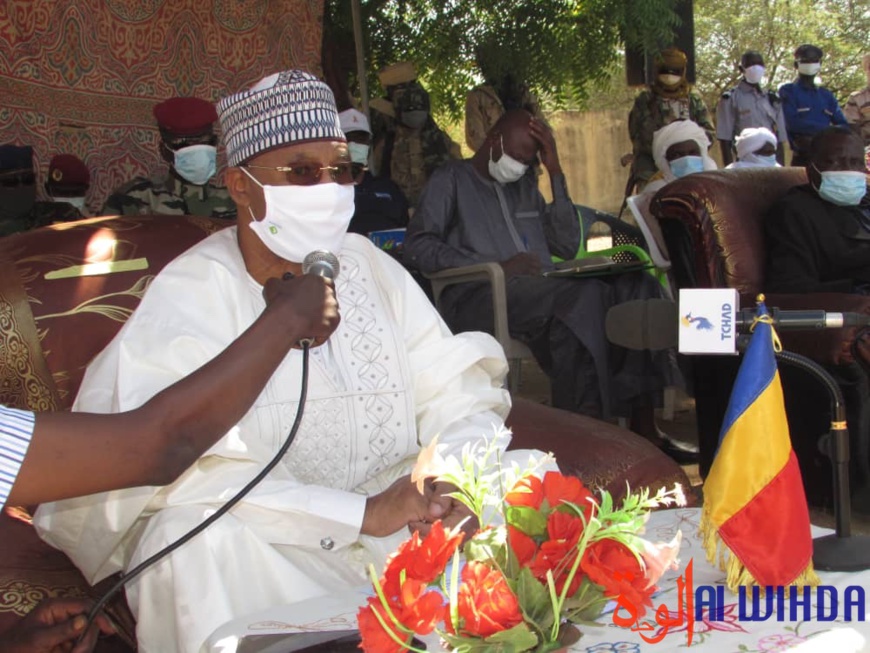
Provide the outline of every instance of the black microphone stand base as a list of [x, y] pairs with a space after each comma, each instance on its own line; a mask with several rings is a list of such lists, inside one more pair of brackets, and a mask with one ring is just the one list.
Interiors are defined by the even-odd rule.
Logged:
[[870, 569], [870, 535], [852, 535], [841, 537], [834, 533], [829, 535], [818, 537], [813, 540], [813, 562], [815, 570], [852, 572]]

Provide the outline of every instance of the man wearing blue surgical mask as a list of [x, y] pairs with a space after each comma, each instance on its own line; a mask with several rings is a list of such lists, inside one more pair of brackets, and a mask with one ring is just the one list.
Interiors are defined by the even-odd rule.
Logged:
[[217, 115], [212, 104], [202, 99], [189, 97], [175, 97], [157, 104], [153, 110], [161, 138], [159, 146], [160, 156], [169, 166], [168, 172], [147, 178], [138, 177], [116, 189], [108, 198], [102, 210], [103, 215], [165, 214], [170, 215], [196, 215], [235, 220], [236, 208], [226, 188], [215, 181], [217, 136], [214, 131]]
[[[556, 278], [543, 275], [554, 268], [551, 255], [573, 260], [582, 236], [576, 211], [569, 194], [551, 130], [521, 108], [507, 111], [490, 130], [482, 146], [470, 160], [450, 162], [435, 171], [424, 190], [417, 209], [410, 222], [404, 245], [406, 265], [426, 273], [484, 262], [498, 263], [504, 272], [509, 335], [526, 342], [551, 380], [552, 406], [595, 417], [627, 416], [630, 429], [652, 441], [681, 463], [698, 459], [688, 446], [665, 438], [655, 426], [652, 397], [663, 387], [670, 371], [664, 359], [648, 352], [629, 352], [609, 344], [604, 333], [604, 316], [611, 306], [626, 300], [660, 296], [660, 287], [652, 276], [641, 272], [602, 278]], [[492, 331], [492, 287], [485, 283], [466, 283], [447, 288], [441, 297], [442, 315], [454, 331]], [[549, 174], [553, 199], [548, 205], [538, 189], [537, 176], [528, 169], [540, 161]]]
[[837, 292], [870, 294], [870, 201], [867, 194], [867, 180], [862, 139], [848, 128], [837, 126], [820, 131], [811, 141], [806, 169], [809, 183], [793, 188], [772, 206], [764, 222], [768, 249], [767, 274], [764, 289], [773, 292]]
[[779, 92], [783, 106], [788, 138], [793, 153], [790, 165], [795, 166], [803, 166], [808, 164], [809, 144], [813, 136], [828, 127], [834, 125], [847, 125], [847, 121], [834, 95], [827, 89], [817, 84], [816, 77], [820, 74], [823, 51], [817, 46], [806, 44], [798, 47], [794, 54], [794, 66], [799, 75], [796, 81], [781, 85]]

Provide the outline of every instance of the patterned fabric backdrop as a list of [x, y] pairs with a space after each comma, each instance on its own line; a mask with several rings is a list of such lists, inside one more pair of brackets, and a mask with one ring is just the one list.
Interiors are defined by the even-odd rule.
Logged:
[[33, 145], [41, 195], [50, 159], [57, 153], [73, 153], [87, 163], [92, 178], [86, 206], [96, 213], [111, 190], [137, 175], [152, 175], [166, 170], [158, 152], [159, 137], [151, 110], [157, 102], [176, 95], [191, 95], [214, 101], [276, 71], [294, 66], [320, 74], [322, 0], [1, 0], [0, 5], [0, 142]]

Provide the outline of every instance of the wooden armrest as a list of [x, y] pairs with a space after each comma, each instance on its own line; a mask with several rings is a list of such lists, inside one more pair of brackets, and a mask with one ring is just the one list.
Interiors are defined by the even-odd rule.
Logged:
[[492, 301], [494, 320], [494, 335], [502, 346], [507, 351], [511, 339], [508, 328], [507, 319], [507, 307], [504, 271], [498, 263], [489, 262], [450, 268], [431, 273], [423, 273], [425, 277], [431, 281], [434, 301], [440, 312], [440, 300], [443, 290], [452, 285], [478, 281], [488, 282], [492, 288]]

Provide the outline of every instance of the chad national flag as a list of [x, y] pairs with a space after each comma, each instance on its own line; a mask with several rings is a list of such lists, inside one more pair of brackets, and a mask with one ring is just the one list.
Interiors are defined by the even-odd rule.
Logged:
[[[719, 449], [704, 485], [704, 499], [701, 528], [708, 559], [712, 564], [717, 559], [727, 575], [727, 585], [734, 592], [739, 585], [756, 584], [762, 586], [814, 585], [819, 582], [812, 568], [812, 542], [809, 515], [797, 459], [792, 449], [773, 344], [774, 332], [769, 322], [758, 321], [736, 378], [720, 435]], [[760, 317], [769, 315], [762, 302], [757, 310]]]

